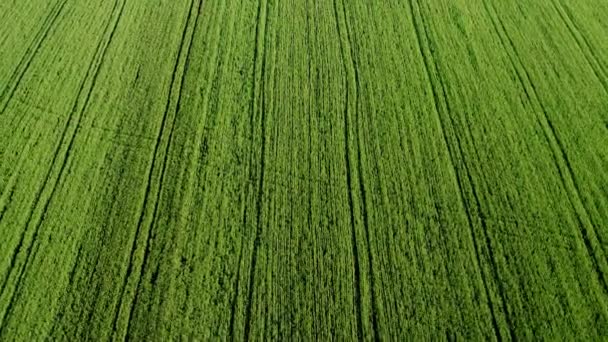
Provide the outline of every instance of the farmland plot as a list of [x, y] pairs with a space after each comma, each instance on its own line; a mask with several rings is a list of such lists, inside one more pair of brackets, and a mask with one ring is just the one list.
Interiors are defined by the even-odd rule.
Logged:
[[0, 244], [0, 340], [98, 340], [253, 339], [338, 340], [469, 339], [479, 340], [600, 339], [608, 337], [608, 26], [608, 6], [590, 1], [409, 0], [376, 2], [333, 0], [137, 1], [30, 0], [0, 3]]

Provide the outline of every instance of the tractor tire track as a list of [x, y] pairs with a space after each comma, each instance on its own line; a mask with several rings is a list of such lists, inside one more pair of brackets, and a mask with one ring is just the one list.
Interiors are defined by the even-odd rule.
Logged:
[[[228, 325], [228, 329], [227, 331], [232, 341], [236, 340], [236, 328], [235, 326], [236, 316], [238, 309], [238, 300], [240, 292], [239, 290], [241, 281], [241, 265], [243, 258], [243, 254], [245, 243], [241, 240], [241, 245], [239, 249], [236, 266], [236, 273], [233, 287], [234, 293], [230, 301], [230, 312]], [[246, 186], [245, 194], [244, 195], [241, 209], [242, 213], [241, 220], [241, 227], [246, 227], [247, 211], [247, 206], [246, 199], [249, 198], [250, 192], [250, 187]], [[231, 22], [231, 28], [229, 32], [228, 52], [226, 54], [227, 58], [230, 58], [233, 48], [233, 38], [235, 22], [236, 19]], [[215, 77], [214, 83], [219, 83], [220, 80], [219, 73]], [[216, 115], [214, 113], [212, 120], [211, 128], [215, 125], [215, 119]], [[238, 4], [242, 6], [242, 2]], [[223, 63], [225, 66], [227, 63]]]
[[348, 204], [350, 216], [351, 229], [351, 240], [353, 259], [354, 283], [354, 297], [357, 320], [357, 329], [358, 339], [362, 340], [364, 335], [363, 330], [362, 314], [361, 291], [361, 283], [360, 279], [361, 267], [359, 264], [359, 251], [358, 242], [356, 236], [355, 216], [352, 190], [353, 188], [353, 182], [351, 178], [351, 167], [349, 129], [349, 109], [348, 111], [349, 104], [350, 88], [348, 85], [346, 65], [346, 56], [344, 52], [344, 48], [342, 42], [342, 33], [336, 1], [338, 0], [333, 0], [333, 5], [337, 31], [340, 38], [340, 50], [341, 58], [344, 62], [343, 66], [343, 70], [345, 74], [345, 99], [343, 115], [344, 121], [344, 145], [345, 143], [344, 157], [346, 170], [346, 181], [348, 197]]
[[[251, 119], [251, 138], [254, 139], [255, 133], [254, 119], [259, 111], [261, 143], [260, 141], [260, 156], [259, 179], [257, 183], [257, 190], [255, 207], [256, 211], [256, 225], [248, 278], [248, 294], [245, 315], [245, 320], [244, 339], [249, 341], [250, 339], [253, 304], [253, 298], [255, 282], [255, 273], [257, 266], [257, 256], [262, 233], [262, 218], [264, 186], [265, 159], [266, 149], [266, 131], [265, 98], [265, 70], [266, 62], [268, 23], [269, 1], [264, 0], [259, 2], [256, 18], [256, 25], [255, 34], [256, 40], [253, 64], [254, 64], [252, 77], [253, 81], [252, 88]], [[260, 80], [257, 79], [257, 71], [260, 67]], [[258, 99], [260, 104], [257, 107]], [[262, 48], [260, 52], [260, 44]]]
[[[230, 335], [230, 340], [235, 341], [236, 339], [235, 323], [238, 306], [237, 302], [239, 295], [242, 256], [243, 256], [244, 243], [242, 241], [237, 261], [237, 270], [234, 288], [235, 292], [231, 299], [230, 314], [230, 319], [228, 328], [228, 332]], [[247, 213], [247, 209], [246, 204], [243, 212], [242, 225], [245, 228]], [[249, 196], [245, 196], [246, 199]]]
[[8, 85], [0, 95], [0, 117], [4, 113], [9, 103], [19, 86], [25, 74], [29, 68], [34, 58], [39, 51], [43, 43], [46, 39], [49, 33], [54, 26], [63, 11], [68, 0], [59, 0], [52, 8], [49, 14], [43, 22], [40, 29], [36, 34], [34, 39], [26, 51], [20, 62], [7, 82]]
[[[87, 259], [84, 259], [88, 252], [82, 252], [86, 245], [82, 238], [79, 243], [78, 251], [70, 270], [68, 277], [68, 287], [75, 283], [74, 282], [78, 274], [77, 270], [84, 260], [85, 264]], [[60, 325], [67, 312], [65, 310], [57, 312], [54, 317], [52, 326], [49, 330], [50, 332], [49, 336], [57, 336], [60, 332]], [[71, 291], [65, 291], [61, 299], [62, 305], [67, 305], [69, 296]], [[97, 253], [94, 262], [90, 263], [90, 265], [95, 265], [91, 268], [94, 270], [99, 265], [99, 261], [101, 258], [101, 253]], [[88, 275], [87, 279], [83, 284], [92, 284], [92, 280], [94, 275], [94, 271], [91, 271]], [[95, 300], [97, 300], [97, 293], [100, 291], [96, 291]], [[86, 320], [82, 322], [90, 322], [90, 319]], [[92, 290], [90, 286], [88, 290]], [[74, 300], [74, 296], [70, 299]], [[96, 290], [99, 285], [97, 285]]]
[[[130, 301], [126, 327], [124, 333], [128, 333], [137, 297], [137, 289], [140, 285], [145, 262], [148, 258], [151, 234], [151, 229], [157, 214], [160, 194], [162, 190], [162, 182], [165, 174], [168, 155], [172, 140], [177, 112], [184, 84], [183, 80], [188, 64], [189, 57], [196, 26], [202, 9], [202, 0], [199, 0], [193, 27], [190, 23], [193, 16], [195, 0], [191, 0], [186, 21], [180, 42], [175, 65], [171, 77], [168, 96], [159, 131], [156, 140], [148, 173], [143, 203], [135, 234], [131, 246], [128, 266], [119, 292], [120, 296], [116, 307], [112, 324], [112, 334], [118, 333], [117, 326], [129, 279], [133, 271], [138, 238], [141, 234], [145, 219], [154, 176], [157, 165], [157, 158], [163, 138], [167, 129], [167, 123], [169, 115], [173, 115], [168, 133], [168, 137], [160, 167], [161, 168], [159, 182], [153, 202], [153, 208], [152, 219], [145, 231], [145, 241], [143, 261], [139, 268], [135, 290], [135, 297]], [[175, 108], [172, 108], [175, 87], [177, 94]], [[187, 38], [191, 26], [191, 35]]]
[[[215, 133], [218, 116], [220, 116], [218, 108], [222, 85], [221, 79], [227, 67], [232, 48], [232, 37], [234, 20], [229, 25], [217, 25], [215, 22], [209, 26], [214, 29], [208, 36], [216, 38], [230, 36], [224, 41], [217, 39], [210, 57], [206, 59], [208, 65], [223, 66], [211, 69], [209, 75], [206, 79], [211, 81], [207, 82], [202, 93], [203, 102], [200, 108], [203, 108], [201, 118], [196, 126], [194, 143], [195, 149], [189, 160], [190, 164], [186, 169], [193, 171], [187, 177], [185, 189], [186, 193], [182, 198], [182, 203], [193, 200], [196, 195], [194, 192], [197, 188], [196, 182], [201, 180], [196, 173], [208, 168], [209, 156], [209, 147], [208, 143]], [[187, 207], [181, 207], [178, 227], [187, 227], [188, 223], [185, 218], [193, 212], [184, 213]], [[183, 303], [182, 309], [190, 316], [192, 307], [186, 304], [191, 302], [190, 294], [187, 290]], [[226, 8], [226, 3], [220, 3], [217, 14], [217, 18], [223, 18]], [[205, 207], [210, 196], [204, 192], [201, 197], [201, 206]], [[168, 238], [161, 249], [161, 254], [167, 254]], [[161, 261], [156, 264], [155, 273], [159, 271]], [[176, 232], [181, 235], [183, 228]], [[228, 33], [225, 32], [226, 26], [229, 26]], [[207, 180], [207, 172], [203, 178]], [[221, 48], [228, 46], [226, 51]], [[175, 234], [171, 237], [175, 240]], [[221, 156], [224, 150], [222, 149]]]
[[[495, 7], [483, 0], [486, 11], [490, 17], [497, 35], [510, 60], [511, 66], [515, 71], [522, 88], [531, 104], [536, 103], [540, 108], [543, 115], [537, 116], [538, 122], [542, 129], [545, 139], [550, 147], [554, 163], [558, 171], [563, 187], [569, 194], [568, 198], [576, 214], [584, 244], [590, 259], [598, 276], [598, 280], [603, 289], [604, 293], [608, 293], [608, 268], [595, 231], [595, 225], [582, 199], [581, 192], [571, 164], [562, 141], [559, 137], [553, 124], [549, 118], [548, 112], [541, 100], [532, 79], [523, 62], [501, 19], [497, 16]], [[513, 51], [516, 60], [507, 52]], [[505, 35], [508, 44], [504, 41], [501, 32]], [[519, 72], [518, 63], [523, 71], [523, 75]], [[527, 84], [531, 85], [529, 90]]]
[[[595, 75], [602, 85], [606, 93], [608, 94], [608, 81], [607, 77], [608, 73], [604, 68], [604, 66], [593, 52], [591, 45], [576, 23], [570, 10], [558, 0], [551, 0], [550, 2], [558, 13], [560, 18], [563, 22], [576, 42], [579, 49], [592, 69]], [[585, 46], [588, 52], [582, 47]]]
[[[218, 58], [218, 55], [229, 56], [231, 44], [227, 43], [229, 52], [221, 53], [222, 40], [218, 38], [210, 57], [204, 60], [210, 65], [222, 65], [219, 71], [215, 68], [210, 69], [210, 75], [204, 79], [210, 80], [201, 92], [203, 103], [200, 108], [204, 108], [193, 135], [195, 139], [192, 146], [197, 146], [189, 159], [189, 165], [183, 169], [194, 172], [186, 176], [185, 185], [180, 186], [187, 191], [180, 199], [181, 203], [187, 203], [193, 199], [193, 192], [197, 187], [195, 183], [198, 179], [196, 173], [207, 161], [207, 144], [211, 129], [215, 127], [218, 112], [216, 107], [217, 102], [210, 103], [209, 99], [216, 98], [220, 88], [220, 83], [221, 76], [228, 64]], [[181, 235], [184, 229], [178, 229], [172, 232], [170, 236], [160, 237], [156, 234], [152, 235], [158, 218], [158, 208], [155, 208], [153, 215], [148, 242], [149, 247], [151, 239], [163, 241], [162, 245], [155, 248], [159, 253], [169, 259], [175, 257], [179, 250], [168, 247], [170, 242], [175, 242]], [[128, 321], [130, 323], [135, 312], [135, 305], [140, 302], [140, 297], [144, 292], [140, 290], [145, 270], [153, 267], [151, 281], [152, 288], [156, 283], [156, 279], [163, 261], [161, 257], [154, 265], [149, 262], [153, 259], [150, 255], [152, 249], [146, 249], [144, 260], [137, 286], [137, 291]], [[177, 227], [183, 228], [188, 226], [187, 218], [189, 214], [184, 212], [189, 206], [181, 206], [180, 211]], [[209, 25], [216, 30], [208, 37], [223, 37], [225, 26], [212, 24]], [[152, 312], [155, 308], [162, 312], [165, 301], [161, 301], [156, 307], [152, 302], [147, 302], [145, 311]], [[192, 38], [189, 45], [199, 36], [198, 16], [193, 26]], [[185, 62], [184, 73], [188, 70], [191, 61], [190, 56], [197, 56], [190, 53], [191, 46], [189, 46], [188, 57]], [[203, 5], [199, 1], [199, 17], [204, 12], [209, 11], [214, 12], [213, 8], [202, 9]], [[222, 18], [223, 14], [221, 9], [225, 9], [225, 3], [220, 3], [217, 17]], [[191, 303], [190, 292], [187, 291], [182, 303]], [[182, 112], [181, 108], [182, 102], [178, 100], [175, 110], [176, 115]], [[189, 306], [183, 305], [181, 309], [185, 316], [189, 316]], [[157, 196], [161, 196], [165, 183], [164, 170], [161, 187]], [[181, 80], [181, 89], [186, 89], [185, 76]], [[202, 206], [206, 204], [207, 196], [202, 197]], [[173, 128], [176, 124], [177, 116], [173, 118]], [[173, 278], [168, 287], [173, 287]], [[173, 146], [173, 138], [168, 142]], [[166, 165], [169, 160], [164, 160]], [[162, 199], [158, 198], [159, 204]]]
[[[358, 108], [359, 105], [361, 88], [357, 63], [353, 49], [352, 34], [349, 23], [345, 5], [343, 0], [341, 0], [344, 19], [344, 23], [349, 53], [349, 64], [353, 71], [354, 85], [355, 92], [354, 96], [355, 110], [354, 114], [355, 118], [355, 133], [357, 140], [357, 159], [358, 189], [361, 196], [361, 211], [365, 234], [369, 274], [371, 305], [371, 320], [374, 339], [380, 341], [380, 330], [378, 324], [378, 306], [375, 292], [376, 288], [374, 276], [373, 255], [371, 246], [369, 220], [367, 210], [368, 206], [367, 202], [364, 176], [361, 153], [362, 147], [362, 135], [360, 131], [360, 127], [361, 121]], [[352, 200], [352, 194], [353, 188], [349, 186], [349, 194]], [[348, 135], [348, 129], [345, 127], [346, 134]]]
[[[201, 148], [195, 150], [193, 158], [190, 159], [190, 165], [189, 170], [193, 170], [197, 169], [197, 161], [199, 165], [205, 163], [207, 155], [203, 150], [203, 146], [207, 146], [207, 130], [215, 126], [215, 121], [217, 117], [217, 110], [211, 109], [211, 115], [208, 119], [206, 114], [205, 124], [197, 126], [196, 135], [194, 146], [200, 146]], [[192, 44], [194, 40], [198, 35], [200, 26], [198, 24], [199, 18], [203, 11], [203, 2], [199, 0], [198, 13], [194, 23], [191, 27], [193, 31], [188, 46], [188, 51], [186, 55], [184, 70], [181, 80], [179, 98], [174, 111], [177, 116], [181, 112], [181, 95], [184, 88], [185, 90], [185, 74], [189, 69]], [[168, 156], [173, 140], [173, 130], [168, 140], [168, 145], [164, 154], [165, 158], [162, 171], [160, 188], [157, 194], [156, 205], [153, 212], [152, 221], [149, 228], [151, 232], [156, 223], [158, 215], [158, 207], [165, 180], [165, 171], [168, 160]], [[215, 75], [210, 76], [211, 81], [205, 89], [203, 98], [208, 99], [212, 98], [212, 89], [219, 89], [220, 80], [223, 69], [217, 72], [214, 68]], [[136, 288], [140, 289], [143, 278], [143, 273], [150, 265], [150, 243], [152, 239], [152, 233], [149, 233], [139, 279]], [[171, 251], [168, 247], [170, 238], [175, 238], [175, 234], [170, 237], [164, 238], [164, 244], [158, 247], [161, 255], [168, 255], [172, 252], [176, 254], [177, 250]], [[137, 291], [128, 319], [128, 328], [132, 320], [136, 304], [138, 303], [141, 292]], [[220, 49], [220, 39], [213, 50], [214, 52], [213, 57], [208, 59], [208, 62], [226, 65], [217, 60], [217, 53]], [[158, 261], [154, 269], [152, 279], [159, 273], [162, 261]], [[196, 187], [191, 181], [186, 188], [193, 191]], [[192, 198], [192, 192], [188, 191], [183, 200]], [[153, 307], [151, 302], [147, 302], [147, 310], [151, 311]], [[172, 129], [175, 127], [177, 118], [175, 115], [172, 124]], [[224, 27], [222, 26], [217, 36], [222, 36]], [[180, 220], [179, 227], [187, 226], [187, 224]], [[185, 303], [189, 300], [189, 294], [186, 294]], [[212, 106], [207, 102], [205, 108]], [[188, 179], [194, 181], [195, 177]], [[182, 220], [186, 215], [180, 216]], [[224, 8], [223, 4], [219, 8]], [[162, 305], [160, 309], [162, 312]]]
[[[42, 24], [40, 29], [8, 81], [8, 85], [0, 95], [0, 116], [3, 115], [20, 84], [36, 55], [40, 49], [42, 44], [46, 39], [51, 29], [63, 11], [67, 0], [58, 3], [52, 8], [50, 13]], [[28, 152], [33, 142], [29, 139], [21, 154], [16, 166], [0, 196], [0, 221], [1, 221], [7, 209], [12, 197], [18, 176], [26, 158]], [[16, 126], [18, 126], [23, 118], [22, 116]], [[13, 85], [10, 85], [13, 80], [16, 80]]]
[[[451, 111], [443, 81], [438, 71], [438, 66], [434, 60], [433, 51], [430, 57], [423, 46], [423, 41], [430, 41], [426, 26], [417, 0], [409, 0], [410, 10], [412, 15], [414, 28], [418, 45], [433, 96], [433, 100], [443, 141], [448, 153], [450, 163], [455, 175], [455, 184], [458, 188], [459, 200], [465, 210], [471, 239], [474, 248], [477, 265], [492, 318], [492, 324], [495, 335], [498, 340], [503, 340], [497, 317], [497, 309], [494, 305], [485, 272], [482, 267], [483, 263], [480, 253], [481, 247], [474, 230], [474, 213], [480, 219], [483, 229], [484, 241], [488, 250], [493, 276], [499, 284], [499, 288], [501, 303], [501, 310], [505, 316], [509, 336], [506, 338], [512, 340], [515, 335], [514, 329], [506, 306], [507, 298], [499, 277], [498, 272], [490, 239], [487, 233], [487, 227], [481, 211], [481, 206], [472, 177], [464, 160], [463, 148], [459, 137], [455, 135], [457, 151], [453, 150], [452, 145], [448, 141], [444, 116], [450, 117], [450, 125], [455, 126], [450, 115]], [[464, 189], [465, 183], [463, 176], [455, 163], [455, 159], [462, 159], [465, 167], [464, 174], [472, 190], [474, 197], [475, 209], [470, 208]], [[439, 75], [439, 86], [434, 80], [432, 67]], [[415, 11], [413, 3], [415, 1], [419, 11]]]
[[[108, 48], [112, 40], [124, 9], [125, 1], [116, 0], [105, 28], [102, 37], [97, 45], [93, 59], [77, 93], [76, 100], [71, 111], [72, 114], [67, 121], [56, 149], [43, 184], [36, 195], [32, 208], [25, 224], [17, 246], [12, 253], [9, 274], [4, 278], [0, 293], [3, 295], [17, 258], [18, 253], [21, 249], [27, 232], [38, 204], [44, 202], [41, 209], [34, 222], [34, 231], [30, 242], [25, 251], [25, 261], [20, 268], [15, 285], [9, 299], [7, 309], [3, 311], [0, 321], [1, 323], [11, 311], [14, 303], [15, 296], [31, 258], [36, 254], [37, 249], [32, 250], [45, 214], [55, 193], [58, 184], [63, 175], [77, 132], [76, 127], [68, 138], [68, 131], [71, 126], [77, 127], [88, 106], [89, 100]], [[83, 103], [82, 108], [78, 109], [79, 101], [90, 77], [90, 81]], [[60, 164], [59, 170], [51, 185], [50, 180], [54, 166]], [[50, 185], [50, 193], [46, 199], [42, 199], [44, 191]], [[60, 160], [58, 160], [62, 147], [67, 141], [67, 147]], [[0, 335], [4, 326], [0, 324]], [[73, 119], [76, 123], [71, 125]]]

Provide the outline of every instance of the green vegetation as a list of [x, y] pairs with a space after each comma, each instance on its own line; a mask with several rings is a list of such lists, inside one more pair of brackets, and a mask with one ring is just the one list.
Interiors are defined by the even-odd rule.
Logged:
[[599, 340], [608, 338], [608, 19], [608, 2], [587, 0], [398, 0], [317, 0], [143, 1], [25, 0], [0, 3], [0, 340], [178, 340], [183, 339], [322, 340], [514, 340]]

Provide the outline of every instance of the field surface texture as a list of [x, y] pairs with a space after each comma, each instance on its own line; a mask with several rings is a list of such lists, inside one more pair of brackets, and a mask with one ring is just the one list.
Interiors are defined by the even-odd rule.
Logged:
[[419, 340], [606, 340], [608, 331], [608, 2], [593, 0], [226, 0], [0, 0], [0, 341], [74, 340]]

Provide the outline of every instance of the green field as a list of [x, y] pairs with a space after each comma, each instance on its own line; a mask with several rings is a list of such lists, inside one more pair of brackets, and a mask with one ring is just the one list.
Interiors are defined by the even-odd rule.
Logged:
[[608, 340], [608, 2], [595, 0], [173, 0], [0, 0], [0, 341], [71, 340], [395, 340]]

